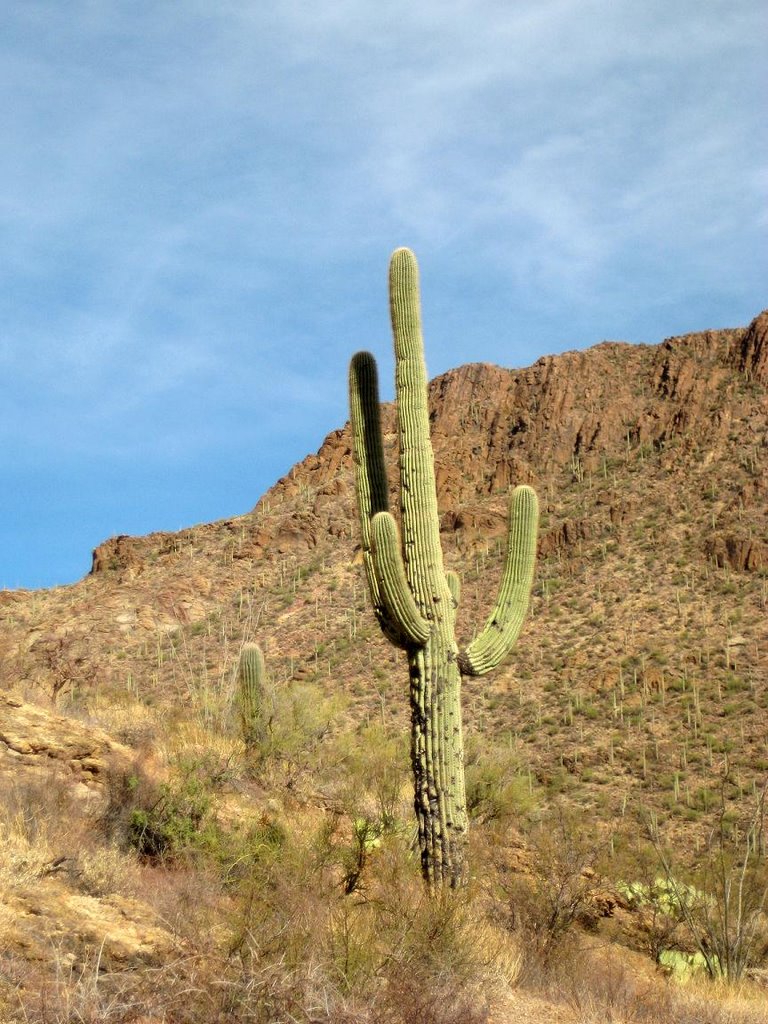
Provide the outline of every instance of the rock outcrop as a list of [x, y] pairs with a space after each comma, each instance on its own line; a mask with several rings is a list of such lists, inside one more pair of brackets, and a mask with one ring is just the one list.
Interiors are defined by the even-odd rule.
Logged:
[[109, 782], [120, 775], [130, 772], [136, 755], [126, 746], [113, 740], [102, 730], [9, 696], [0, 696], [0, 785], [8, 791], [30, 785], [49, 787], [62, 783], [67, 793], [83, 803], [89, 813], [97, 816], [106, 809], [110, 799]]

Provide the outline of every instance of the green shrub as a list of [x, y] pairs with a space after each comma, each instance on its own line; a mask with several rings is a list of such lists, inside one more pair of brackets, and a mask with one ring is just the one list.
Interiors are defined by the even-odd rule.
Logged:
[[131, 810], [128, 826], [129, 840], [140, 856], [150, 860], [175, 862], [204, 853], [214, 853], [221, 848], [222, 833], [213, 813], [213, 794], [222, 785], [223, 777], [220, 762], [212, 756], [180, 756], [174, 764], [169, 780], [159, 785], [152, 800]]
[[466, 762], [465, 769], [467, 808], [471, 817], [484, 821], [502, 820], [515, 816], [525, 816], [536, 806], [537, 798], [533, 792], [528, 773], [523, 769], [516, 751], [510, 746], [485, 748], [477, 737], [469, 736], [466, 743]]

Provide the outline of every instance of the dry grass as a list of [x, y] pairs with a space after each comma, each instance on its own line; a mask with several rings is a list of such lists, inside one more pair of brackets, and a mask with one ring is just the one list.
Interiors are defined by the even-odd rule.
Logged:
[[40, 877], [48, 863], [52, 860], [51, 845], [48, 834], [49, 822], [34, 819], [20, 809], [9, 808], [7, 804], [0, 816], [0, 887], [4, 892], [15, 886], [22, 886], [31, 884]]
[[[1, 1020], [37, 1024], [128, 1024], [144, 1018], [175, 1024], [486, 1024], [512, 1005], [519, 985], [546, 998], [575, 1024], [766, 1024], [765, 999], [754, 988], [727, 989], [694, 981], [683, 986], [658, 974], [647, 959], [569, 928], [553, 954], [535, 964], [537, 945], [527, 933], [504, 928], [490, 868], [476, 849], [486, 884], [443, 899], [427, 898], [405, 835], [388, 834], [366, 862], [358, 889], [346, 897], [341, 886], [345, 848], [351, 834], [338, 816], [295, 807], [278, 828], [266, 831], [242, 872], [222, 874], [212, 862], [171, 868], [143, 866], [111, 845], [94, 842], [80, 853], [82, 876], [93, 891], [105, 896], [125, 888], [127, 878], [157, 911], [179, 943], [178, 954], [155, 966], [134, 964], [130, 971], [105, 970], [98, 946], [76, 958], [62, 946], [47, 970], [6, 949], [3, 969], [16, 1002]], [[14, 855], [4, 858], [4, 883], [18, 885], [40, 877], [57, 830], [38, 802], [36, 815], [19, 818], [18, 806], [6, 814], [5, 849]]]
[[614, 944], [602, 944], [590, 937], [572, 936], [569, 942], [560, 948], [557, 960], [543, 965], [537, 975], [528, 970], [525, 984], [531, 989], [567, 1006], [573, 1013], [574, 1024], [768, 1024], [768, 997], [764, 988], [748, 982], [733, 986], [712, 982], [702, 975], [689, 977], [685, 980], [675, 979], [654, 968], [650, 961]]
[[52, 772], [48, 777], [41, 777], [39, 781], [24, 781], [0, 792], [0, 891], [6, 892], [32, 885], [54, 867], [57, 860], [71, 860], [82, 850], [83, 837], [88, 831], [89, 821], [71, 794], [65, 776]]
[[[500, 1017], [523, 986], [583, 1024], [762, 1024], [767, 1019], [761, 996], [747, 986], [728, 990], [695, 982], [684, 987], [658, 974], [649, 960], [611, 943], [588, 904], [601, 885], [594, 868], [603, 847], [581, 833], [577, 819], [543, 813], [540, 789], [526, 787], [520, 809], [515, 795], [485, 823], [475, 822], [471, 858], [475, 877], [466, 891], [441, 900], [426, 898], [411, 843], [408, 808], [402, 797], [407, 762], [395, 734], [378, 725], [328, 734], [297, 754], [307, 727], [315, 738], [316, 715], [300, 717], [282, 747], [265, 755], [258, 781], [250, 777], [238, 736], [204, 726], [195, 713], [170, 723], [152, 760], [159, 779], [135, 781], [115, 789], [111, 831], [79, 812], [62, 783], [31, 786], [4, 793], [0, 802], [0, 886], [8, 894], [39, 885], [59, 856], [69, 859], [64, 880], [75, 891], [106, 902], [133, 895], [154, 909], [174, 946], [154, 959], [135, 957], [122, 972], [115, 971], [98, 945], [58, 940], [50, 967], [27, 961], [19, 947], [9, 943], [13, 921], [0, 909], [0, 947], [15, 1018], [28, 1024], [123, 1024], [153, 1015], [167, 1024], [320, 1024], [480, 1024]], [[204, 845], [178, 849], [172, 859], [143, 862], [126, 844], [131, 811], [171, 792], [173, 814], [184, 817], [187, 798], [204, 803], [215, 826]], [[510, 871], [506, 842], [511, 818], [524, 830], [537, 875]], [[547, 905], [544, 875], [568, 898], [549, 942], [542, 942], [542, 921], [533, 910]], [[359, 855], [359, 816], [374, 824], [376, 840]], [[344, 884], [355, 856], [360, 877], [347, 893]], [[580, 929], [586, 920], [595, 933], [587, 944]], [[192, 834], [204, 835], [207, 816]]]

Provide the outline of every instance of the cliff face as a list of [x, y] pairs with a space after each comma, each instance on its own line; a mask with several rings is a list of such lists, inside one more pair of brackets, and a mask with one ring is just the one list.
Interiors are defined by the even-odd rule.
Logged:
[[[486, 364], [469, 364], [433, 380], [430, 390], [433, 440], [437, 464], [439, 499], [447, 514], [503, 491], [519, 480], [544, 480], [578, 460], [584, 470], [597, 470], [605, 459], [622, 458], [628, 449], [644, 445], [659, 450], [682, 438], [684, 450], [668, 460], [685, 468], [684, 454], [702, 446], [715, 458], [729, 432], [731, 420], [749, 413], [750, 396], [736, 394], [747, 381], [764, 383], [768, 372], [768, 311], [743, 329], [704, 332], [666, 340], [660, 347], [605, 343], [585, 351], [544, 357], [529, 368], [517, 372]], [[329, 436], [316, 456], [307, 459], [273, 489], [276, 495], [296, 496], [310, 488], [318, 495], [312, 511], [321, 521], [323, 508], [350, 494], [350, 436], [347, 428]], [[390, 408], [385, 418], [385, 437], [394, 452], [394, 411]]]

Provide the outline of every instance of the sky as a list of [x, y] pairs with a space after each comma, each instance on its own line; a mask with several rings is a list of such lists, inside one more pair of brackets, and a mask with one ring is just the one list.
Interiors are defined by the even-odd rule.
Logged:
[[179, 528], [247, 512], [274, 482], [347, 420], [348, 358], [362, 348], [377, 354], [384, 398], [393, 394], [386, 274], [390, 251], [407, 244], [420, 260], [427, 365], [431, 376], [474, 360], [521, 368], [546, 355], [611, 339], [654, 344], [675, 333], [746, 324], [768, 303], [766, 72], [768, 9], [762, 0], [358, 0], [13, 0], [0, 8], [0, 559], [0, 588], [36, 588], [74, 582], [90, 570], [91, 549], [109, 536]]

